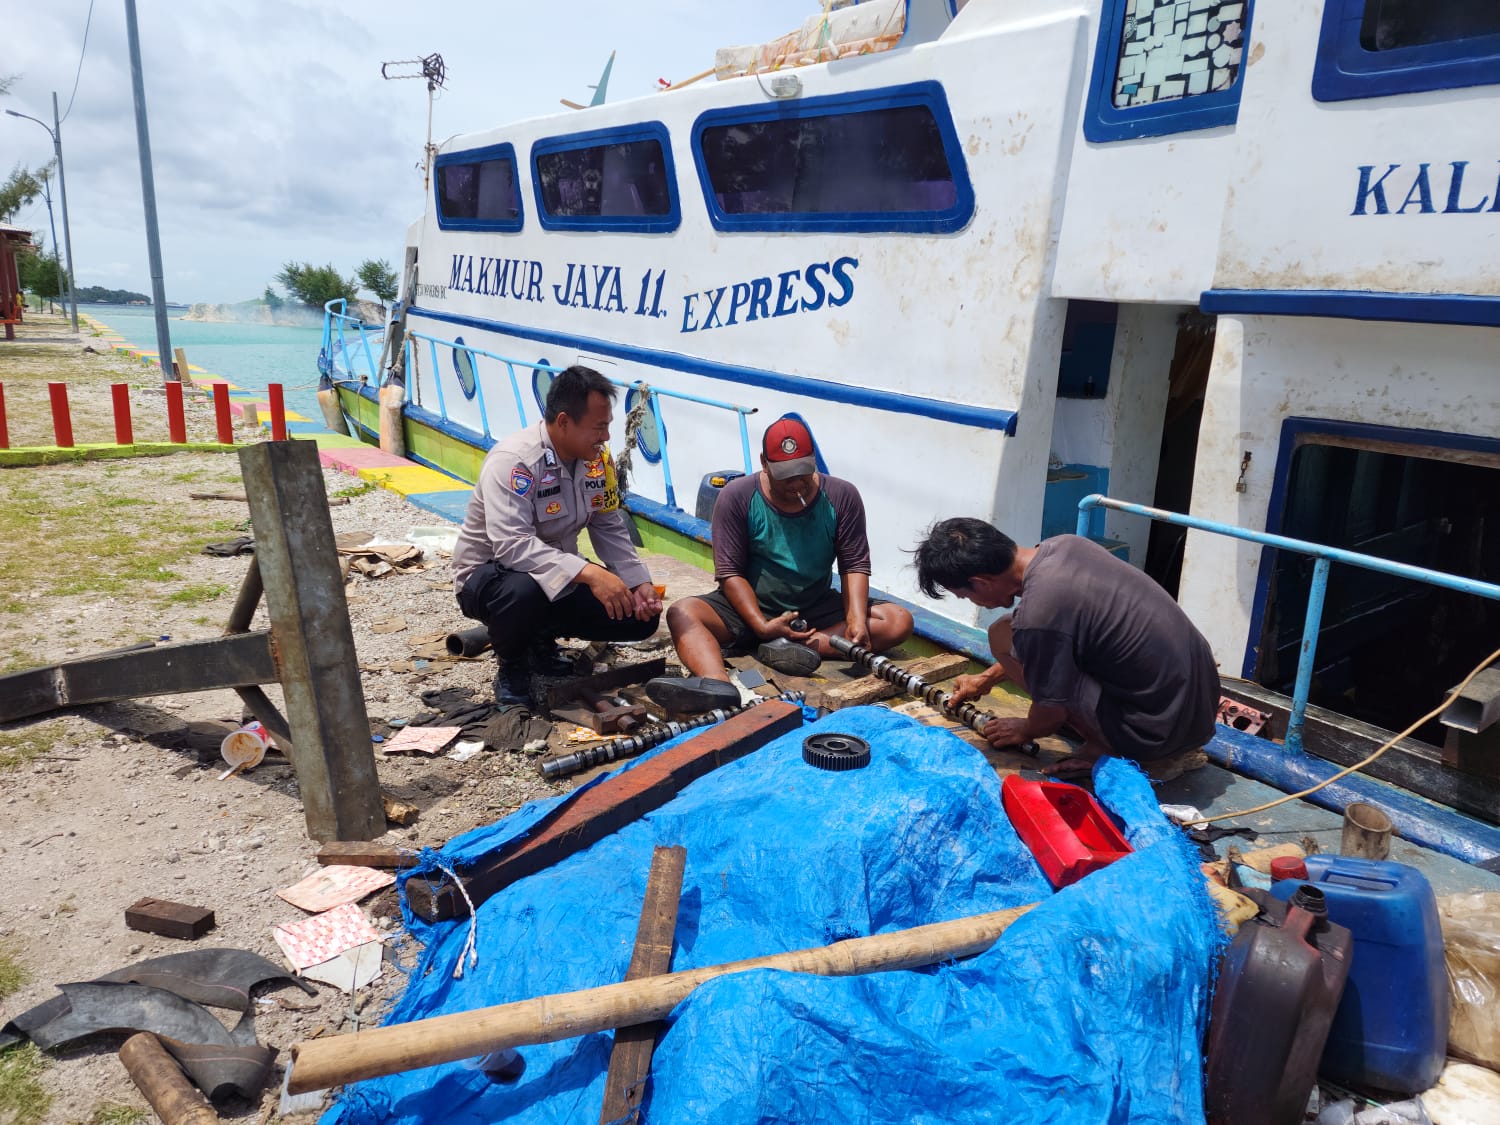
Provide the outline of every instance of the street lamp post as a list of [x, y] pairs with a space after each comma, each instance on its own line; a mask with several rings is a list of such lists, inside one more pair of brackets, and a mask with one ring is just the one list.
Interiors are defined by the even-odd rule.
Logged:
[[[66, 248], [67, 268], [66, 275], [73, 330], [79, 332], [79, 324], [69, 219], [60, 132], [60, 120], [58, 116], [58, 98], [53, 92], [55, 126], [49, 126], [42, 120], [8, 109], [4, 112], [11, 116], [33, 121], [46, 130], [53, 141], [55, 157], [58, 167], [62, 213]], [[54, 226], [53, 235], [55, 251], [57, 243]]]

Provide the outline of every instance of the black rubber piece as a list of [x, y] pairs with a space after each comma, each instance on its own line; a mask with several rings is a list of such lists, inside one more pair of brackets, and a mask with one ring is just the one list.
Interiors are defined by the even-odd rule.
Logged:
[[863, 768], [869, 764], [871, 757], [869, 744], [856, 736], [833, 733], [820, 733], [809, 736], [804, 740], [802, 754], [804, 761], [818, 769], [833, 771], [845, 771]]

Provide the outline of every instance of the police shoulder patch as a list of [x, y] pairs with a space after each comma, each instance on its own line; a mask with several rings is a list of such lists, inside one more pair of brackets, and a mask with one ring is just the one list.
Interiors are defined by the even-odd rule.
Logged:
[[525, 496], [530, 490], [533, 484], [533, 477], [530, 471], [523, 465], [517, 465], [512, 469], [509, 481], [512, 491], [520, 496]]

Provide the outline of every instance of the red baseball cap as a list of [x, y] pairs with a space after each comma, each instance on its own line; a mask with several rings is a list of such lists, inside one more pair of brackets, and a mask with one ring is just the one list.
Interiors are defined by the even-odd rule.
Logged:
[[815, 473], [817, 468], [813, 440], [807, 427], [799, 419], [783, 417], [770, 425], [764, 433], [762, 450], [767, 470], [774, 479], [781, 480]]

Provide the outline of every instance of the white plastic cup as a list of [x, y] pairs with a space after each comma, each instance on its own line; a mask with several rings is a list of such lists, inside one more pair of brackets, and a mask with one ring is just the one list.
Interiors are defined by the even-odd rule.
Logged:
[[263, 725], [257, 721], [246, 724], [227, 736], [221, 744], [221, 757], [232, 770], [250, 770], [262, 761], [269, 743], [269, 737]]

